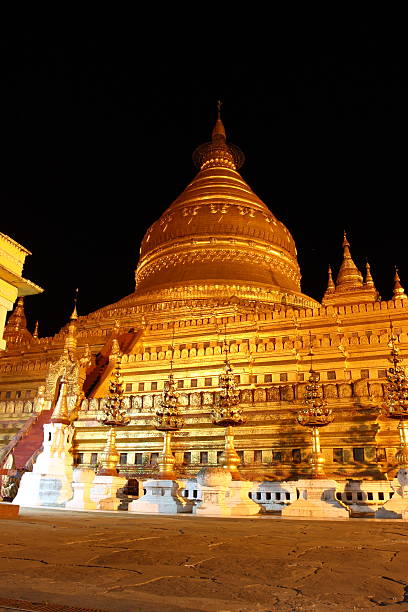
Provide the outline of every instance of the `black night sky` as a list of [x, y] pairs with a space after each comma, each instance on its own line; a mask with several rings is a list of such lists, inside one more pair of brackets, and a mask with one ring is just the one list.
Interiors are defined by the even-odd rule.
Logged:
[[240, 172], [249, 185], [290, 230], [297, 244], [303, 291], [320, 301], [326, 287], [329, 263], [335, 274], [341, 261], [343, 229], [347, 231], [353, 259], [362, 271], [367, 257], [382, 299], [391, 298], [395, 264], [399, 267], [402, 284], [408, 290], [406, 203], [407, 199], [406, 158], [408, 100], [406, 36], [397, 16], [394, 21], [346, 22], [320, 27], [275, 23], [263, 43], [246, 42], [239, 31], [234, 45], [216, 35], [206, 52], [206, 40], [187, 41], [177, 49], [152, 35], [147, 43], [131, 32], [91, 33], [4, 36], [0, 42], [1, 178], [1, 230], [31, 251], [22, 274], [45, 289], [43, 295], [25, 299], [29, 329], [39, 320], [40, 336], [56, 333], [67, 321], [72, 310], [75, 290], [79, 286], [78, 314], [86, 314], [132, 292], [140, 242], [148, 226], [157, 219], [197, 173], [190, 157], [195, 147], [209, 139], [216, 116], [216, 100], [221, 99], [228, 140], [242, 148], [247, 160]]

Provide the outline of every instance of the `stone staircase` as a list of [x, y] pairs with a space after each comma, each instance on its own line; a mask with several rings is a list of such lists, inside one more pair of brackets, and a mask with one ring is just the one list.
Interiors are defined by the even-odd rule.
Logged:
[[2, 415], [2, 418], [0, 422], [0, 454], [2, 449], [7, 446], [10, 442], [24, 427], [27, 422], [32, 418], [32, 414], [23, 414], [19, 415], [11, 415], [6, 417], [6, 415]]
[[[94, 389], [107, 373], [110, 362], [109, 357], [112, 344], [112, 339], [105, 346], [101, 352], [97, 356], [95, 366], [88, 374], [85, 380], [83, 388], [86, 397], [90, 397]], [[143, 332], [141, 329], [137, 331], [131, 331], [123, 333], [117, 337], [122, 355], [130, 352], [135, 343], [139, 340]]]
[[43, 441], [43, 425], [50, 422], [52, 414], [52, 410], [47, 410], [33, 416], [22, 428], [21, 427], [9, 441], [6, 447], [2, 449], [4, 453], [0, 462], [2, 464], [10, 453], [13, 453], [14, 459], [14, 467], [18, 470], [24, 470], [29, 463], [34, 454], [41, 448]]
[[23, 413], [15, 414], [1, 415], [0, 424], [0, 466], [2, 462], [1, 458], [6, 449], [12, 441], [17, 436], [33, 423], [37, 416], [37, 414], [21, 412]]

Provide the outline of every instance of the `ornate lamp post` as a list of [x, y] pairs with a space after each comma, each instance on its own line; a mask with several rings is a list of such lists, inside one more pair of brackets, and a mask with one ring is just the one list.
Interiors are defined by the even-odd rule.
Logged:
[[184, 420], [179, 410], [178, 398], [179, 394], [175, 391], [175, 383], [172, 371], [171, 371], [163, 389], [162, 397], [159, 403], [154, 421], [154, 425], [157, 430], [163, 432], [164, 438], [163, 450], [159, 457], [158, 465], [159, 467], [159, 473], [158, 478], [165, 480], [175, 480], [174, 468], [175, 458], [171, 449], [171, 437], [173, 432], [178, 431], [184, 426]]
[[396, 419], [399, 421], [398, 427], [400, 439], [400, 449], [396, 454], [396, 458], [401, 469], [408, 469], [408, 381], [405, 372], [405, 367], [401, 365], [402, 360], [399, 354], [399, 349], [396, 345], [397, 337], [391, 332], [390, 340], [388, 345], [391, 350], [390, 362], [393, 366], [387, 369], [387, 382], [385, 393], [385, 402], [383, 406], [389, 418]]
[[234, 435], [233, 428], [244, 423], [245, 419], [242, 413], [242, 408], [239, 404], [239, 392], [236, 388], [236, 384], [232, 372], [232, 368], [228, 359], [228, 345], [224, 340], [224, 350], [225, 354], [224, 369], [223, 373], [219, 377], [219, 382], [221, 389], [218, 399], [213, 411], [213, 421], [215, 425], [225, 427], [225, 445], [224, 450], [220, 458], [220, 463], [222, 467], [230, 471], [233, 480], [244, 480], [238, 470], [240, 459], [234, 447]]
[[101, 456], [101, 466], [98, 471], [98, 475], [111, 476], [117, 476], [117, 466], [119, 459], [119, 455], [116, 449], [116, 428], [128, 425], [130, 419], [126, 414], [126, 409], [124, 405], [123, 381], [120, 370], [121, 364], [121, 355], [119, 354], [117, 358], [115, 370], [110, 381], [109, 390], [109, 394], [105, 406], [105, 414], [101, 422], [109, 428], [106, 444], [103, 452]]
[[[320, 428], [325, 426], [333, 421], [332, 410], [328, 408], [323, 398], [321, 384], [319, 384], [320, 376], [318, 372], [314, 371], [311, 363], [309, 382], [306, 387], [304, 398], [305, 407], [300, 410], [297, 415], [297, 420], [300, 425], [311, 428], [312, 440], [312, 452], [309, 461], [312, 471], [312, 478], [325, 478], [324, 465], [324, 458], [321, 452], [320, 441]], [[312, 357], [312, 346], [310, 353]]]

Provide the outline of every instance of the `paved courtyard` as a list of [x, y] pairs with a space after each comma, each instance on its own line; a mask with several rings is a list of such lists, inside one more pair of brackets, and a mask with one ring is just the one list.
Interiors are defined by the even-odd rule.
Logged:
[[221, 612], [368, 610], [408, 611], [408, 523], [397, 520], [352, 519], [343, 521], [291, 520], [266, 516], [244, 519], [199, 518], [191, 515], [166, 516], [134, 515], [126, 513], [91, 512], [22, 508], [18, 520], [0, 520], [0, 610], [31, 610], [54, 612], [85, 610], [148, 612], [214, 611]]

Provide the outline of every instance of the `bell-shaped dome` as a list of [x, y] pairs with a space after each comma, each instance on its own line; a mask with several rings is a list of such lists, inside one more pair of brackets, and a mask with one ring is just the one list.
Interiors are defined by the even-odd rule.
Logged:
[[161, 292], [164, 299], [181, 292], [190, 297], [207, 297], [220, 294], [278, 302], [317, 306], [316, 302], [300, 293], [300, 272], [296, 256], [295, 243], [289, 231], [270, 211], [251, 189], [236, 170], [243, 162], [243, 155], [238, 148], [227, 143], [223, 123], [218, 115], [211, 142], [201, 145], [194, 153], [194, 160], [201, 170], [181, 194], [148, 230], [142, 242], [139, 261], [136, 272], [136, 290], [138, 295]]

